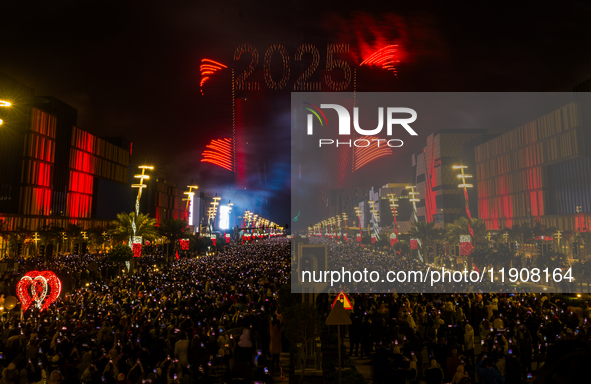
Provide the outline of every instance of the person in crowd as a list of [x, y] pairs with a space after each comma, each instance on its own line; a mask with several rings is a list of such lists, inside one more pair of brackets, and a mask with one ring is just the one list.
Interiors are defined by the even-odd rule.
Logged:
[[279, 319], [274, 318], [270, 325], [270, 344], [269, 349], [272, 359], [271, 368], [273, 372], [279, 371], [280, 363], [280, 354], [282, 350], [281, 338], [283, 330], [283, 327]]
[[466, 383], [469, 377], [468, 372], [467, 374], [464, 370], [464, 365], [461, 364], [457, 366], [456, 371], [452, 378], [450, 382], [450, 384], [462, 384]]
[[476, 367], [476, 371], [482, 383], [483, 384], [504, 384], [505, 380], [504, 376], [500, 373], [496, 367], [494, 367], [493, 358], [484, 356], [479, 362]]
[[430, 365], [426, 371], [425, 376], [425, 380], [427, 384], [439, 384], [443, 383], [444, 375], [443, 371], [438, 363], [435, 359], [431, 359]]

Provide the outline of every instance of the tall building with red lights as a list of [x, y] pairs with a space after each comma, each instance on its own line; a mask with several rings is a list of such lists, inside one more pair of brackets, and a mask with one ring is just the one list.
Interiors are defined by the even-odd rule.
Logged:
[[[426, 145], [422, 151], [412, 155], [413, 179], [419, 193], [418, 197], [421, 201], [417, 203], [417, 216], [419, 221], [434, 222], [437, 228], [443, 228], [445, 223], [450, 223], [464, 215], [464, 198], [458, 186], [457, 171], [451, 167], [467, 162], [464, 155], [466, 145], [484, 135], [494, 136], [494, 134], [486, 130], [468, 129], [442, 129], [428, 136]], [[475, 199], [471, 197], [470, 201], [474, 208], [470, 211], [475, 212]]]
[[475, 148], [476, 180], [478, 191], [478, 215], [486, 224], [487, 229], [491, 230], [509, 228], [516, 224], [528, 224], [532, 227], [539, 223], [545, 227], [582, 232], [589, 231], [591, 226], [591, 154], [590, 149], [591, 137], [589, 121], [584, 111], [590, 107], [581, 108], [582, 103], [587, 102], [588, 94], [582, 94], [580, 100], [566, 105], [484, 143]]
[[115, 217], [106, 211], [119, 208], [118, 204], [127, 202], [122, 198], [127, 192], [130, 144], [119, 137], [119, 146], [108, 140], [99, 138], [77, 127], [77, 110], [65, 103], [52, 97], [36, 97], [32, 89], [7, 76], [0, 74], [0, 99], [11, 101], [12, 105], [1, 111], [4, 122], [0, 130], [0, 215], [3, 231], [26, 230], [34, 231], [43, 226], [53, 226], [66, 227], [73, 224], [86, 228], [97, 226], [105, 226]]

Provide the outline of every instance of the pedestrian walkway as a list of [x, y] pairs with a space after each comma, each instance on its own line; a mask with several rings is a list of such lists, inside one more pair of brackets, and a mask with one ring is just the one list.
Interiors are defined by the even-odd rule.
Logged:
[[[367, 384], [373, 382], [373, 363], [372, 359], [366, 357], [360, 358], [362, 357], [349, 356], [349, 358], [356, 368], [358, 372], [362, 374]], [[348, 354], [350, 350], [350, 341], [348, 336], [343, 339], [343, 344], [345, 352]]]
[[272, 376], [274, 383], [289, 383], [290, 361], [290, 354], [287, 352], [282, 352], [280, 355], [280, 372], [273, 372]]

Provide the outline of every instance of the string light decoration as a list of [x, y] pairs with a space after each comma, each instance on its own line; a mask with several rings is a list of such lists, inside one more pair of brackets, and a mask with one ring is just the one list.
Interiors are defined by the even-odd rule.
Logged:
[[180, 249], [184, 251], [188, 251], [189, 249], [189, 239], [180, 239], [179, 241], [180, 245]]
[[42, 311], [48, 308], [52, 303], [56, 301], [60, 294], [62, 286], [61, 282], [53, 272], [49, 271], [30, 271], [24, 275], [18, 283], [16, 288], [17, 294], [21, 303], [23, 313], [34, 303], [37, 308]]
[[378, 141], [372, 136], [363, 136], [356, 140], [357, 143], [362, 140], [367, 142], [369, 144], [364, 147], [355, 147], [355, 161], [353, 167], [353, 172], [358, 170], [369, 163], [381, 157], [393, 154], [393, 150], [388, 146], [378, 146]]
[[234, 172], [233, 155], [233, 145], [232, 139], [228, 138], [222, 139], [215, 139], [210, 142], [210, 144], [206, 145], [207, 149], [202, 152], [202, 157], [201, 162], [206, 162], [214, 164], [232, 172]]
[[371, 66], [379, 66], [382, 68], [393, 72], [396, 77], [397, 75], [397, 71], [396, 66], [399, 62], [397, 52], [397, 45], [389, 45], [382, 48], [372, 54], [361, 63], [360, 66], [366, 65]]
[[[290, 77], [290, 69], [289, 56], [287, 50], [284, 45], [280, 44], [274, 44], [269, 46], [265, 53], [264, 64], [264, 75], [265, 81], [268, 87], [273, 90], [280, 90], [284, 88], [287, 84]], [[278, 82], [273, 79], [271, 75], [271, 64], [273, 55], [277, 50], [281, 57], [283, 66], [281, 79]]]
[[251, 61], [249, 65], [246, 70], [235, 79], [235, 82], [237, 90], [259, 90], [260, 86], [259, 82], [255, 81], [251, 82], [247, 82], [246, 79], [254, 72], [255, 68], [258, 63], [259, 59], [259, 54], [257, 49], [252, 44], [246, 43], [237, 47], [237, 48], [234, 54], [234, 60], [239, 61], [244, 53], [251, 53]]
[[204, 95], [203, 85], [209, 80], [212, 75], [221, 70], [227, 68], [227, 66], [223, 64], [213, 60], [207, 59], [202, 59], [201, 62], [200, 69], [201, 79], [200, 84], [201, 94]]
[[330, 72], [336, 69], [342, 70], [344, 77], [343, 81], [336, 81], [328, 74], [325, 75], [325, 80], [328, 87], [335, 91], [343, 91], [350, 85], [352, 76], [351, 69], [348, 63], [341, 59], [334, 59], [332, 55], [342, 53], [349, 53], [349, 44], [342, 44], [328, 44], [327, 49], [327, 61], [326, 70]]
[[321, 91], [321, 82], [317, 81], [307, 81], [317, 69], [319, 65], [320, 61], [320, 54], [318, 50], [315, 45], [311, 44], [301, 44], [297, 49], [295, 55], [295, 61], [302, 61], [303, 54], [310, 53], [312, 56], [312, 61], [306, 69], [294, 83], [293, 87], [294, 91]]

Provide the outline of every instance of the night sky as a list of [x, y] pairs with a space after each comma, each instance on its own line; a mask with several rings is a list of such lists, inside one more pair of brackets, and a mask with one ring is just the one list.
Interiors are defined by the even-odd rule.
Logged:
[[[390, 1], [366, 6], [358, 2], [320, 2], [140, 1], [55, 1], [29, 2], [6, 0], [0, 4], [0, 70], [35, 89], [37, 95], [53, 95], [78, 109], [80, 127], [100, 136], [125, 136], [133, 142], [133, 163], [154, 163], [161, 175], [181, 185], [192, 181], [220, 191], [223, 171], [199, 162], [205, 144], [229, 127], [220, 127], [215, 115], [200, 92], [199, 66], [201, 58], [209, 58], [232, 64], [234, 49], [244, 41], [256, 45], [263, 56], [265, 48], [274, 43], [285, 44], [290, 52], [301, 43], [322, 44], [347, 41], [353, 48], [351, 54], [354, 60], [362, 59], [369, 49], [383, 42], [398, 43], [402, 49], [398, 79], [382, 72], [376, 75], [376, 83], [363, 84], [366, 91], [569, 91], [574, 85], [591, 77], [591, 2], [497, 2], [493, 4], [474, 2], [438, 2], [399, 6]], [[284, 188], [288, 175], [281, 176], [285, 167], [278, 167], [279, 171], [268, 173], [279, 179], [270, 196], [282, 206], [270, 219], [282, 223], [289, 220], [288, 188]]]

